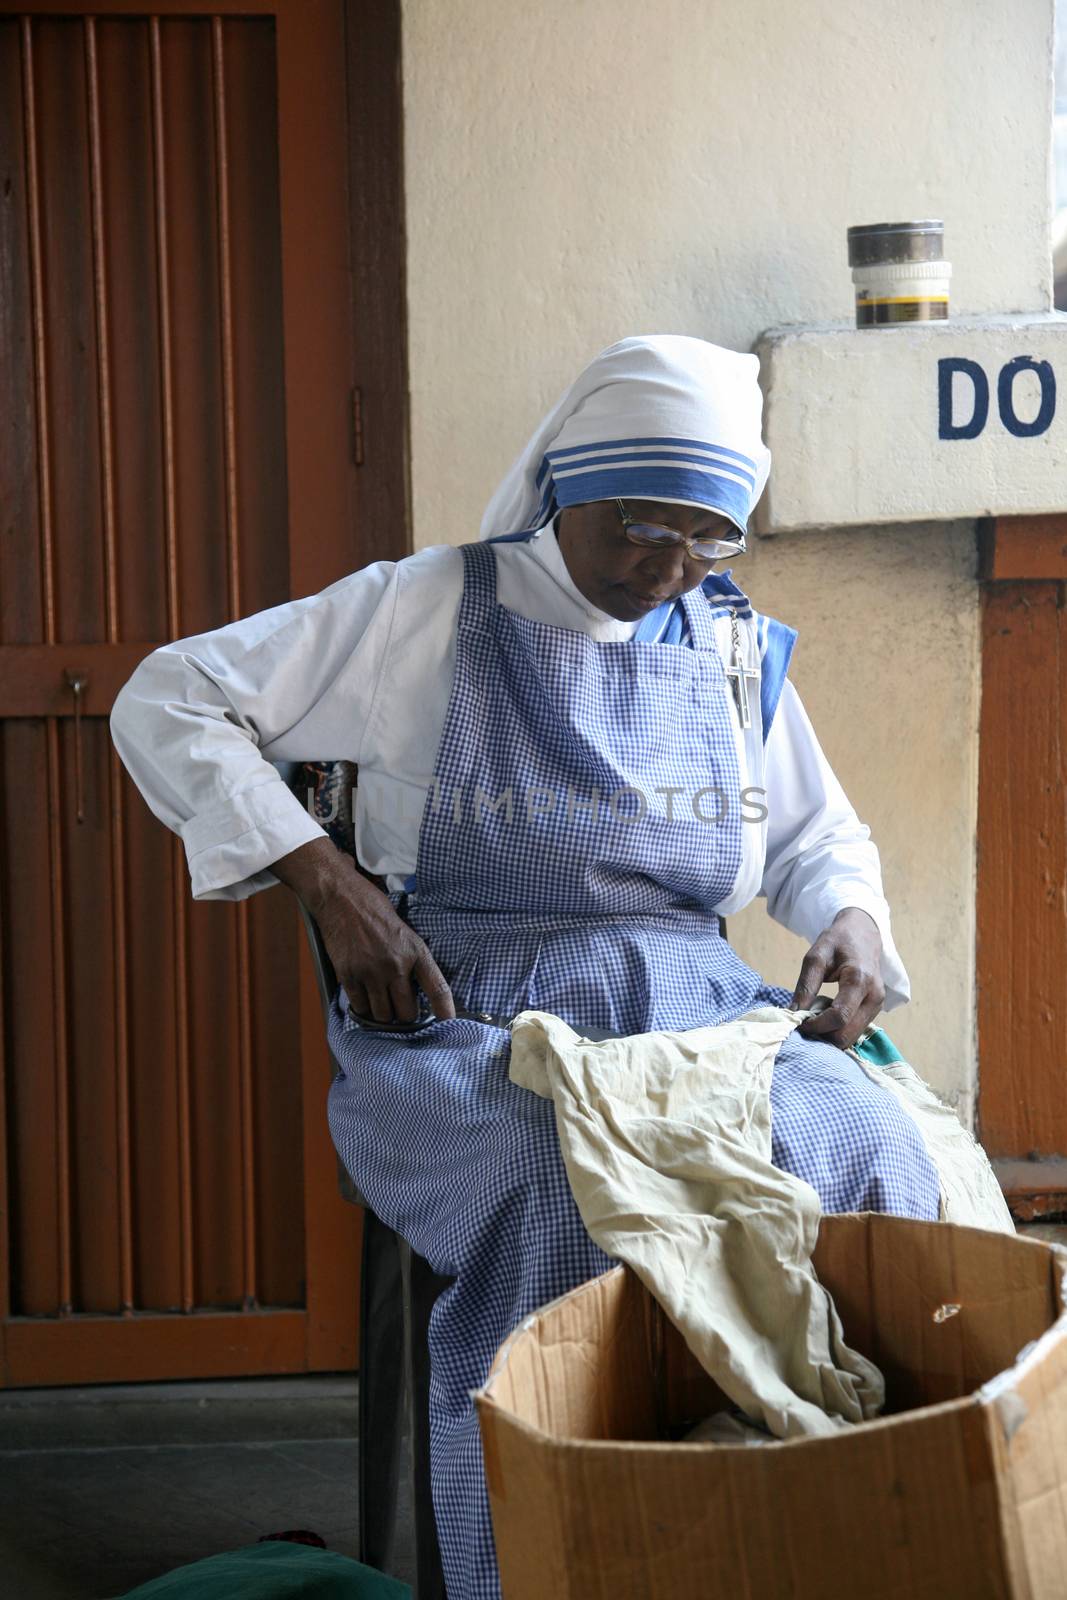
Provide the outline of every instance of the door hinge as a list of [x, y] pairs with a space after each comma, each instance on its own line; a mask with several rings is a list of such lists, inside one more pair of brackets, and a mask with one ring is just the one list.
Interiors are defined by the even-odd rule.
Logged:
[[363, 397], [361, 387], [355, 387], [352, 391], [352, 426], [354, 463], [358, 467], [364, 464]]

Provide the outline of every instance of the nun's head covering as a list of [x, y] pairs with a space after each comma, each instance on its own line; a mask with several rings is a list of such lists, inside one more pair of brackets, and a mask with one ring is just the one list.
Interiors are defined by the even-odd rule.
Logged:
[[744, 550], [748, 518], [767, 481], [771, 457], [761, 437], [762, 396], [757, 383], [758, 359], [692, 337], [665, 335], [625, 338], [597, 355], [543, 420], [493, 495], [482, 521], [481, 539], [542, 527], [560, 507], [619, 497], [699, 506], [724, 514], [738, 529], [739, 549]]

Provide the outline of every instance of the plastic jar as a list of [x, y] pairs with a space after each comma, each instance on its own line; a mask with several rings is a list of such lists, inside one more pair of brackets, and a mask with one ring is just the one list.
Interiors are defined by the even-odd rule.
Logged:
[[948, 318], [951, 264], [944, 261], [931, 262], [885, 263], [875, 266], [853, 268], [852, 275], [855, 288], [856, 324], [859, 328], [905, 322], [941, 320]]
[[915, 222], [881, 223], [848, 228], [848, 248], [855, 294], [857, 328], [947, 319], [952, 265], [942, 259], [943, 222], [933, 220]]

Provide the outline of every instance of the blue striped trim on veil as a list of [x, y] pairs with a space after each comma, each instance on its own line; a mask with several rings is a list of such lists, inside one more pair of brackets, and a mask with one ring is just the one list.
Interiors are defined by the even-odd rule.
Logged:
[[[548, 450], [534, 479], [541, 498], [531, 528], [540, 528], [560, 507], [623, 496], [714, 506], [735, 522], [742, 542], [757, 474], [756, 462], [739, 451], [684, 437], [655, 438], [644, 436]], [[624, 477], [625, 487], [620, 489], [620, 474]]]

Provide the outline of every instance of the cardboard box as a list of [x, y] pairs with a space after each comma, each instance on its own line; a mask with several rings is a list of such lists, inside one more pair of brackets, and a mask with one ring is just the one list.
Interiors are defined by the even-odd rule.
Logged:
[[503, 1345], [477, 1401], [504, 1600], [857, 1600], [1063, 1599], [1067, 1594], [1067, 1250], [975, 1229], [867, 1215], [824, 1218], [815, 1258], [816, 1269], [835, 1297], [848, 1341], [879, 1363], [887, 1382], [887, 1415], [832, 1438], [733, 1446], [671, 1442], [725, 1401], [638, 1279], [620, 1265], [531, 1316]]

